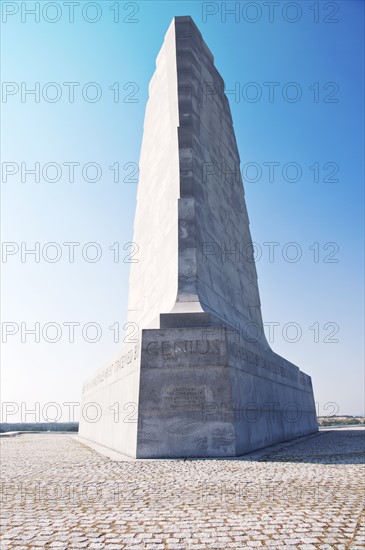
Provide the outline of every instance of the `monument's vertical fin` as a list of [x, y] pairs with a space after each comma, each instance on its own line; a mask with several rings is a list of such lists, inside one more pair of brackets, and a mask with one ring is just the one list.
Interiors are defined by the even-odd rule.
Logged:
[[293, 364], [273, 352], [264, 337], [256, 270], [240, 169], [240, 160], [229, 106], [222, 79], [214, 65], [214, 60], [199, 31], [190, 17], [176, 17], [170, 26], [159, 54], [149, 90], [140, 160], [140, 171], [133, 239], [135, 245], [130, 275], [128, 321], [135, 323], [136, 330], [116, 356], [84, 384], [82, 410], [87, 410], [90, 403], [98, 413], [98, 420], [90, 422], [84, 415], [80, 421], [80, 436], [136, 458], [235, 456], [282, 441], [317, 431], [313, 391], [310, 377]]
[[195, 196], [197, 166], [200, 162], [199, 137], [199, 117], [198, 113], [200, 92], [199, 87], [201, 76], [201, 61], [203, 46], [202, 37], [190, 17], [176, 17], [175, 21], [176, 55], [179, 122], [178, 135], [180, 178], [180, 197], [178, 205], [179, 213], [179, 243], [178, 294], [173, 312], [202, 312], [198, 289], [198, 265], [199, 243], [198, 225]]
[[[213, 313], [226, 322], [244, 330], [248, 324], [254, 324], [262, 330], [262, 322], [255, 264], [252, 257], [252, 244], [240, 170], [240, 162], [229, 105], [224, 92], [224, 82], [214, 65], [214, 59], [195, 24], [190, 17], [177, 17], [175, 21], [179, 114], [180, 200], [179, 209], [179, 287], [178, 302], [189, 302], [194, 292], [203, 310]], [[189, 226], [186, 218], [190, 215]]]

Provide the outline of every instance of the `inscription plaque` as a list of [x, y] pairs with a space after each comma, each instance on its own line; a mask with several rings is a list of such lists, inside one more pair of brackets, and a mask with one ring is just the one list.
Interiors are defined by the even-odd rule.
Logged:
[[165, 389], [164, 402], [166, 408], [173, 409], [202, 409], [202, 406], [206, 404], [206, 387], [204, 386], [197, 387], [191, 386], [181, 386], [179, 387], [169, 387]]

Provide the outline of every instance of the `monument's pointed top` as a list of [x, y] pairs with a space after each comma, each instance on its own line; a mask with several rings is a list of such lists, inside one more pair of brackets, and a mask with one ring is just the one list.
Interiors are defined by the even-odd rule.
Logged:
[[173, 21], [174, 23], [180, 25], [184, 24], [186, 25], [187, 24], [193, 27], [196, 32], [201, 36], [201, 33], [199, 29], [191, 16], [174, 16]]
[[175, 31], [175, 35], [177, 39], [184, 39], [191, 38], [195, 35], [197, 38], [198, 43], [200, 43], [208, 56], [214, 64], [214, 56], [205, 42], [199, 29], [192, 17], [188, 15], [189, 16], [174, 16], [170, 26], [171, 27], [173, 26]]
[[185, 16], [174, 16], [174, 20], [178, 22], [194, 22], [191, 16], [189, 15]]

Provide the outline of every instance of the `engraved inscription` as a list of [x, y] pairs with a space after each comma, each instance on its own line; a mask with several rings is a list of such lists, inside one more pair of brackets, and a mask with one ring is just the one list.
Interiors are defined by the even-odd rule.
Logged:
[[206, 386], [201, 386], [197, 387], [191, 386], [186, 387], [169, 387], [165, 389], [164, 401], [165, 407], [171, 409], [187, 409], [192, 410], [196, 409], [201, 410], [202, 406], [206, 403]]
[[176, 360], [181, 357], [196, 355], [204, 355], [208, 354], [217, 355], [221, 354], [221, 342], [218, 340], [164, 340], [162, 341], [152, 341], [147, 344], [145, 348], [146, 353], [151, 356], [161, 356], [163, 360], [169, 360], [174, 359]]
[[139, 346], [139, 342], [123, 355], [116, 361], [105, 368], [100, 372], [90, 381], [85, 383], [83, 387], [82, 391], [83, 395], [105, 381], [111, 376], [115, 374], [126, 367], [132, 367], [138, 357]]
[[258, 367], [293, 381], [307, 386], [311, 386], [311, 381], [309, 376], [300, 372], [298, 368], [293, 372], [284, 367], [257, 354], [233, 342], [228, 342], [228, 350], [231, 355], [240, 359], [248, 363], [254, 367]]

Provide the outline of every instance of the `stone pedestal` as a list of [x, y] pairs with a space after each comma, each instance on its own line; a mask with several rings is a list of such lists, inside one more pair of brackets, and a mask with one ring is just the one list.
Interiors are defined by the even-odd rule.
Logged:
[[[313, 432], [316, 426], [312, 387], [310, 377], [300, 372], [298, 368], [241, 333], [207, 315], [200, 316], [199, 322], [193, 315], [181, 315], [176, 328], [177, 319], [172, 315], [161, 316], [161, 329], [142, 331], [142, 345], [138, 417], [137, 458], [162, 457], [213, 457], [238, 456], [250, 451]], [[193, 326], [198, 321], [202, 326]]]

